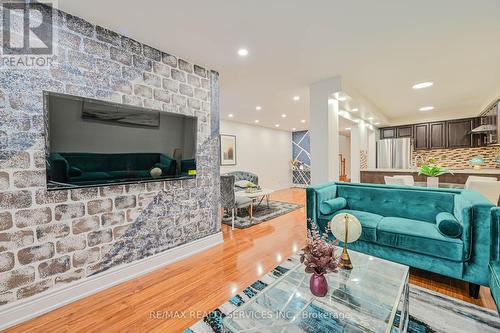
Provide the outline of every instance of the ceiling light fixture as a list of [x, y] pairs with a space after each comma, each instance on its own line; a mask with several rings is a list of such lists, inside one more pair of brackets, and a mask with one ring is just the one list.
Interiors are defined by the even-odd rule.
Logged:
[[357, 108], [354, 108], [350, 111], [355, 112], [356, 112], [360, 109]]
[[254, 120], [255, 123], [259, 123], [259, 120]]
[[262, 107], [260, 106], [256, 106], [256, 110], [258, 111], [262, 110]]
[[231, 118], [235, 116], [231, 113], [232, 114], [228, 114], [228, 118], [229, 117]]
[[296, 128], [294, 127], [293, 126], [292, 131], [296, 131]]
[[300, 100], [300, 96], [294, 96], [293, 99], [295, 101], [299, 101]]
[[368, 117], [368, 120], [373, 120], [375, 118], [371, 117]]
[[374, 125], [380, 125], [380, 122], [375, 122]]
[[346, 97], [340, 96], [337, 98], [337, 100], [343, 102], [341, 101], [345, 101], [348, 99]]
[[419, 111], [429, 111], [434, 110], [434, 106], [427, 106], [419, 108]]
[[303, 119], [302, 118], [301, 123], [305, 123], [306, 121], [307, 120]]
[[411, 87], [414, 89], [421, 89], [433, 86], [433, 82], [429, 81], [427, 82], [423, 82], [415, 84]]
[[352, 129], [350, 127], [346, 127], [345, 130], [350, 131]]
[[277, 129], [280, 125], [279, 124], [275, 124], [275, 126]]
[[249, 53], [247, 49], [243, 48], [238, 50], [238, 55], [243, 57], [248, 55], [248, 53]]
[[281, 114], [282, 119], [283, 118], [286, 118], [288, 116], [285, 114]]

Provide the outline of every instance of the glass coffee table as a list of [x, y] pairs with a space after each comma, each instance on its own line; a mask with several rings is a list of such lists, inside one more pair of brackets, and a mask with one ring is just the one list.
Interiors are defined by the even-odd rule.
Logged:
[[222, 323], [223, 332], [257, 332], [261, 333], [280, 332], [286, 333], [295, 332], [312, 332], [316, 333], [339, 332], [406, 332], [409, 318], [408, 306], [409, 302], [409, 267], [353, 251], [349, 251], [354, 267], [351, 271], [340, 270], [336, 273], [327, 274], [329, 289], [326, 297], [317, 297], [311, 294], [309, 287], [310, 274], [304, 272], [304, 266], [298, 262], [292, 269], [273, 282], [257, 295], [225, 317]]

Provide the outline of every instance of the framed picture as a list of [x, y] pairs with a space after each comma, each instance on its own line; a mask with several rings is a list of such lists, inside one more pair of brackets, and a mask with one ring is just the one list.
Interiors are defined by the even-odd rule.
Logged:
[[221, 165], [225, 166], [230, 165], [236, 165], [236, 136], [232, 135], [227, 135], [221, 134], [220, 139], [221, 153], [220, 151], [221, 159]]

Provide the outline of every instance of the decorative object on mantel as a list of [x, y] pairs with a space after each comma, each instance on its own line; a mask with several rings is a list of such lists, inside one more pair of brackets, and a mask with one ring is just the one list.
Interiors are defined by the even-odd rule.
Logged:
[[328, 285], [325, 274], [329, 272], [337, 272], [338, 258], [335, 254], [336, 245], [338, 244], [338, 239], [330, 243], [328, 239], [328, 227], [323, 234], [320, 234], [315, 222], [311, 220], [307, 220], [311, 225], [311, 229], [308, 230], [306, 245], [300, 257], [300, 261], [306, 266], [305, 271], [307, 273], [312, 273], [310, 281], [310, 289], [312, 294], [319, 297], [322, 297], [326, 295], [328, 291]]
[[232, 135], [228, 135], [220, 134], [220, 147], [221, 165], [224, 166], [232, 165], [236, 165], [236, 136]]
[[162, 174], [162, 170], [160, 168], [156, 167], [152, 169], [151, 168], [150, 173], [151, 177], [155, 179], [161, 177]]
[[427, 176], [427, 187], [438, 188], [439, 186], [439, 176], [448, 173], [453, 174], [452, 172], [442, 167], [442, 165], [437, 163], [434, 159], [430, 159], [428, 163], [421, 166], [419, 171], [419, 175], [423, 175]]
[[361, 223], [355, 216], [351, 214], [346, 213], [337, 215], [330, 221], [330, 228], [332, 233], [336, 239], [341, 239], [344, 244], [342, 254], [339, 260], [339, 267], [343, 269], [350, 270], [353, 268], [347, 249], [347, 244], [356, 241], [360, 237], [362, 229]]
[[482, 165], [483, 167], [485, 163], [483, 156], [479, 155], [475, 156], [469, 161], [469, 163], [474, 169], [481, 169]]

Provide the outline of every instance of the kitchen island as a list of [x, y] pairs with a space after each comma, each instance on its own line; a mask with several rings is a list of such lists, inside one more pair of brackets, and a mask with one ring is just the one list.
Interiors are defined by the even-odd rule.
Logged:
[[[416, 182], [425, 182], [427, 177], [423, 175], [418, 175], [419, 169], [365, 169], [361, 171], [361, 182], [366, 183], [385, 184], [384, 176], [407, 175], [413, 175]], [[464, 184], [469, 176], [476, 176], [495, 177], [500, 181], [500, 168], [496, 169], [492, 168], [476, 169], [449, 169], [453, 174], [446, 174], [439, 176], [439, 181], [444, 183], [459, 184]]]

